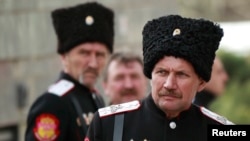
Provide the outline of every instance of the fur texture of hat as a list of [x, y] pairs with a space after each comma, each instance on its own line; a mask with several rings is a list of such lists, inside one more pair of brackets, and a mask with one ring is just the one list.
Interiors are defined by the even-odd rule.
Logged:
[[51, 14], [54, 27], [58, 40], [58, 46], [57, 51], [59, 54], [63, 54], [78, 45], [87, 42], [99, 42], [105, 44], [110, 52], [113, 53], [114, 25], [114, 12], [110, 9], [96, 2], [88, 2], [86, 3], [77, 5], [72, 7], [56, 9]]
[[142, 32], [143, 36], [143, 53], [144, 69], [144, 73], [150, 80], [152, 71], [156, 63], [165, 56], [173, 56], [184, 59], [191, 63], [195, 71], [203, 80], [208, 81], [210, 80], [212, 67], [215, 56], [216, 50], [218, 49], [221, 39], [223, 36], [223, 29], [217, 24], [211, 21], [203, 19], [199, 19], [185, 18], [178, 15], [170, 15], [168, 16], [164, 16], [147, 22], [144, 27]]

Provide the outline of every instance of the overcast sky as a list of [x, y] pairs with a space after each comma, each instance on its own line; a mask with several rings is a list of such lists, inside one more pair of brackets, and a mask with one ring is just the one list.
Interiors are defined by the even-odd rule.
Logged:
[[230, 22], [220, 23], [221, 26], [224, 30], [224, 37], [223, 37], [220, 45], [222, 49], [233, 52], [238, 53], [245, 55], [246, 54], [250, 54], [250, 21], [245, 21], [243, 22]]

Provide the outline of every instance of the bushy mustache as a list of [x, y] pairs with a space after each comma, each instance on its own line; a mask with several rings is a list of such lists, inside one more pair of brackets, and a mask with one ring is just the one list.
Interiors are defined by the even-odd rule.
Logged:
[[123, 89], [120, 94], [123, 95], [137, 95], [138, 93], [136, 89], [132, 88], [130, 89]]
[[93, 68], [89, 68], [91, 67], [88, 68], [82, 72], [85, 73], [92, 73], [96, 75], [99, 75], [98, 70]]
[[87, 68], [86, 70], [82, 70], [82, 71], [79, 76], [78, 79], [81, 84], [83, 83], [84, 77], [84, 73], [92, 73], [97, 76], [100, 74], [98, 73], [97, 69], [91, 68]]
[[171, 97], [182, 98], [182, 95], [181, 94], [176, 92], [177, 91], [172, 90], [165, 89], [161, 90], [158, 94], [160, 96], [167, 96]]

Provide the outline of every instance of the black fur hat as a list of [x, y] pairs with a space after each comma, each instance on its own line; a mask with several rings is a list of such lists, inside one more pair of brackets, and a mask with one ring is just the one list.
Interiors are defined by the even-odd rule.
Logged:
[[51, 15], [52, 17], [53, 23], [58, 40], [58, 47], [57, 52], [60, 54], [67, 52], [76, 46], [82, 43], [87, 42], [95, 42], [95, 41], [103, 43], [107, 46], [109, 51], [112, 53], [113, 51], [114, 26], [114, 12], [110, 9], [96, 2], [88, 2], [83, 4], [77, 5], [73, 7], [63, 8], [52, 11]]
[[208, 81], [210, 80], [212, 67], [215, 56], [216, 51], [223, 36], [223, 30], [219, 26], [219, 25], [210, 21], [202, 19], [198, 19], [184, 18], [178, 15], [170, 15], [168, 16], [164, 16], [147, 22], [143, 29], [143, 51], [144, 69], [144, 73], [150, 80], [152, 71], [156, 63], [165, 56], [173, 56], [182, 58], [186, 60], [191, 63], [195, 71], [203, 80]]

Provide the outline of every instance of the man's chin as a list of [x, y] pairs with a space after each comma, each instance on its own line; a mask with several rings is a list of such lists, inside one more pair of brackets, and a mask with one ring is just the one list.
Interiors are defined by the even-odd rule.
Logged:
[[135, 95], [131, 95], [133, 94], [129, 95], [126, 95], [124, 98], [124, 102], [132, 101], [135, 100], [140, 99]]
[[95, 78], [97, 77], [86, 77], [85, 79], [84, 77], [82, 84], [87, 86], [88, 87], [93, 87], [95, 84], [97, 79]]

